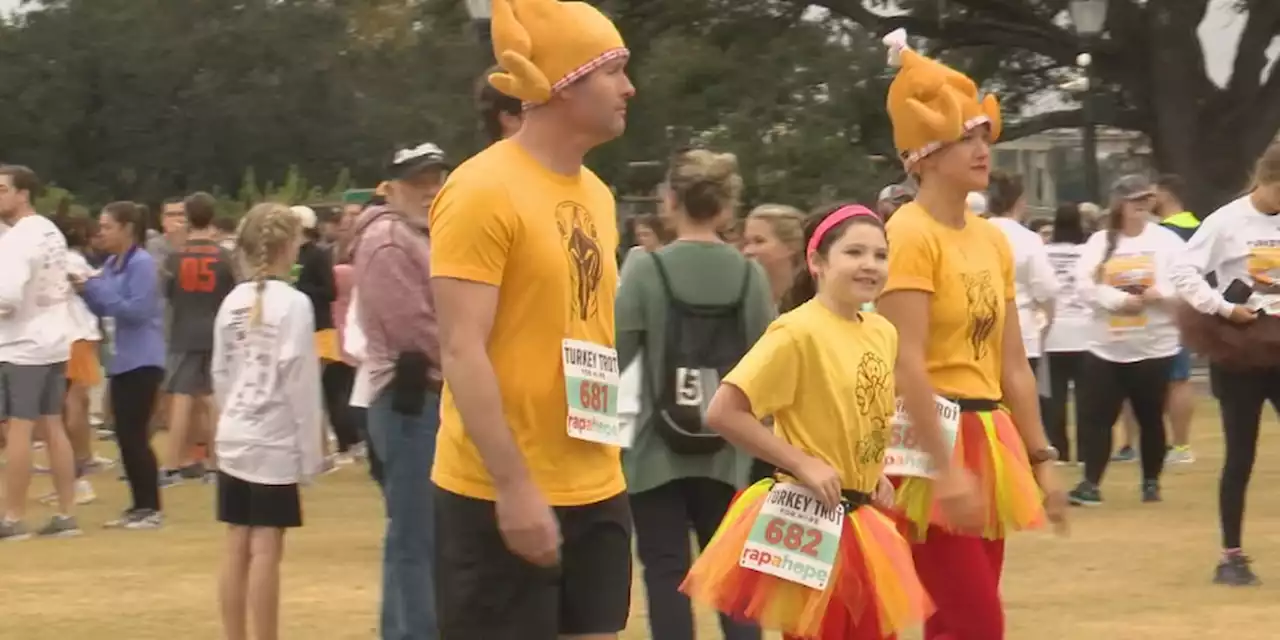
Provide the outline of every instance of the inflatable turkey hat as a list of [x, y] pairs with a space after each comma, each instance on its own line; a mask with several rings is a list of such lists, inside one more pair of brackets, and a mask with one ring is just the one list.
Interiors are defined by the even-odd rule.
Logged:
[[991, 93], [980, 98], [976, 83], [964, 74], [913, 50], [907, 44], [907, 33], [900, 29], [885, 36], [883, 41], [889, 50], [889, 64], [900, 67], [888, 90], [887, 109], [893, 127], [895, 144], [905, 165], [909, 169], [921, 159], [951, 143], [961, 140], [970, 130], [989, 124], [991, 142], [997, 140], [1003, 127], [998, 101]]
[[503, 71], [489, 75], [489, 83], [502, 93], [521, 99], [527, 106], [545, 103], [556, 93], [610, 61], [630, 56], [621, 36], [611, 20], [586, 2], [561, 2], [557, 0], [494, 0], [491, 28], [495, 56]]

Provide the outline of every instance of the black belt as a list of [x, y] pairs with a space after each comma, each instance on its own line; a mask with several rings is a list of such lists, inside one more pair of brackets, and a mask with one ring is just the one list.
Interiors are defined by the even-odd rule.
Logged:
[[966, 399], [948, 398], [946, 399], [957, 404], [961, 412], [985, 412], [998, 410], [1000, 406], [1000, 400], [974, 399]]
[[846, 513], [851, 513], [860, 507], [872, 504], [872, 497], [870, 494], [851, 490], [842, 490], [841, 493], [843, 502], [846, 508]]

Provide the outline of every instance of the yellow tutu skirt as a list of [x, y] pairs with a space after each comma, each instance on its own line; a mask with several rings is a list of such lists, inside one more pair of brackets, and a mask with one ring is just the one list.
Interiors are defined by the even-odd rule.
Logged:
[[921, 623], [932, 611], [932, 606], [915, 573], [909, 545], [897, 530], [892, 520], [868, 505], [853, 509], [845, 519], [833, 571], [825, 589], [818, 590], [739, 566], [739, 561], [753, 525], [775, 480], [766, 478], [743, 490], [733, 501], [715, 535], [690, 570], [681, 588], [691, 599], [740, 620], [751, 621], [766, 629], [781, 631], [789, 637], [822, 640], [882, 640]]
[[[985, 511], [982, 538], [994, 540], [1003, 539], [1011, 532], [1043, 526], [1045, 522], [1042, 494], [1035, 480], [1022, 440], [1009, 414], [1003, 408], [992, 411], [965, 411], [961, 413], [953, 461], [970, 471], [977, 479]], [[914, 537], [923, 541], [930, 525], [960, 533], [947, 522], [933, 495], [933, 482], [927, 478], [909, 477], [898, 483], [896, 502]]]

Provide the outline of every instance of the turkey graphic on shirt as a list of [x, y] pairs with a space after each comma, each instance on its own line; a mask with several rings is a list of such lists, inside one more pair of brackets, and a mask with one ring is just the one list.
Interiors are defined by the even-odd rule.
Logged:
[[992, 280], [992, 274], [988, 269], [961, 274], [965, 290], [967, 311], [970, 317], [970, 325], [969, 340], [974, 360], [983, 360], [988, 355], [989, 347], [988, 343], [996, 327], [999, 301]]
[[882, 358], [871, 352], [863, 353], [859, 362], [854, 391], [857, 411], [867, 417], [872, 429], [856, 444], [856, 453], [859, 463], [865, 465], [877, 464], [883, 459], [887, 441], [887, 432], [889, 421], [895, 410], [893, 398], [889, 391], [890, 367]]
[[604, 266], [602, 251], [594, 221], [586, 208], [575, 202], [567, 201], [558, 204], [555, 211], [558, 228], [563, 239], [570, 268], [572, 290], [571, 301], [571, 313], [574, 318], [586, 321], [598, 312], [598, 287], [602, 279]]

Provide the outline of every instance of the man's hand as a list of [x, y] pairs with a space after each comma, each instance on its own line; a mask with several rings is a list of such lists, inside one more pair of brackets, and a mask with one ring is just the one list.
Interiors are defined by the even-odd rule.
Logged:
[[543, 495], [531, 481], [525, 481], [510, 487], [499, 487], [495, 509], [499, 530], [507, 547], [516, 555], [535, 565], [546, 567], [556, 566], [560, 559], [561, 536], [558, 520]]

